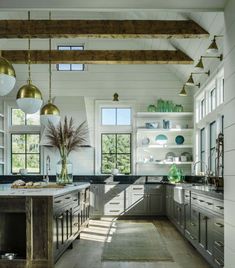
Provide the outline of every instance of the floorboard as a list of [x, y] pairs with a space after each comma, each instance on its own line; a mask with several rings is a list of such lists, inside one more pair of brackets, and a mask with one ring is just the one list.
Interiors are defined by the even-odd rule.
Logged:
[[161, 234], [166, 244], [168, 249], [174, 260], [174, 262], [123, 262], [101, 261], [103, 246], [106, 239], [111, 239], [110, 232], [115, 231], [111, 229], [110, 230], [112, 223], [116, 219], [108, 218], [104, 218], [100, 220], [90, 220], [89, 227], [84, 230], [81, 234], [81, 239], [74, 242], [74, 246], [72, 250], [67, 250], [55, 265], [55, 268], [209, 268], [211, 267], [190, 244], [184, 239], [170, 222], [166, 219], [162, 218], [155, 220], [141, 220], [144, 221], [152, 222], [154, 224]]

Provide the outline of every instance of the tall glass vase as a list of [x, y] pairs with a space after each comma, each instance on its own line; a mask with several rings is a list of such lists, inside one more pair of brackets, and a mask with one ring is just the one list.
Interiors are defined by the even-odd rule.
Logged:
[[73, 170], [72, 163], [69, 161], [67, 156], [65, 156], [61, 158], [61, 160], [57, 163], [56, 170], [56, 180], [57, 184], [64, 184], [62, 185], [71, 184], [73, 183]]

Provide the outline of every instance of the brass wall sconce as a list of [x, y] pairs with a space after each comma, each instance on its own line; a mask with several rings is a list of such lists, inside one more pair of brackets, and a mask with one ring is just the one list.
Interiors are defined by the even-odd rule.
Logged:
[[195, 81], [194, 83], [193, 75], [200, 74], [205, 74], [209, 76], [210, 76], [210, 70], [206, 71], [208, 72], [193, 72], [191, 73], [189, 78], [185, 84], [185, 85], [190, 86], [195, 86]]
[[201, 56], [199, 61], [198, 62], [195, 67], [195, 69], [199, 70], [203, 70], [204, 68], [203, 60], [204, 58], [211, 59], [219, 59], [221, 62], [223, 59], [223, 54], [219, 55], [221, 56]]
[[213, 54], [218, 53], [218, 47], [216, 42], [216, 38], [223, 37], [223, 35], [214, 35], [214, 37], [211, 43], [207, 49], [206, 52], [210, 54]]
[[119, 101], [119, 95], [116, 93], [114, 93], [113, 97], [113, 101]]

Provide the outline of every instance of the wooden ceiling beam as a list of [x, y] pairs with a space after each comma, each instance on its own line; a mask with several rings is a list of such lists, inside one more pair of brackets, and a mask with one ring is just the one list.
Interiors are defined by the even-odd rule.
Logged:
[[[31, 50], [31, 62], [34, 64], [48, 64], [50, 58], [53, 64], [64, 63], [72, 63], [95, 64], [192, 64], [193, 60], [188, 56], [179, 50], [87, 50], [81, 51], [77, 50], [69, 51], [55, 50], [51, 51], [45, 50], [37, 51], [39, 50]], [[11, 62], [17, 64], [22, 64], [27, 63], [28, 55], [28, 50], [6, 50], [2, 52], [2, 56], [6, 58]]]
[[205, 38], [209, 37], [209, 33], [192, 20], [116, 20], [30, 20], [32, 21], [24, 20], [0, 20], [0, 38], [27, 38], [30, 32], [31, 38], [70, 38], [83, 37], [106, 38]]

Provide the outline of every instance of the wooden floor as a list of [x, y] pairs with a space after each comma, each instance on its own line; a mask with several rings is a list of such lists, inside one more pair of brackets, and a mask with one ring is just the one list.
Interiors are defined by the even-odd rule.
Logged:
[[55, 268], [208, 268], [210, 267], [191, 245], [182, 237], [171, 223], [166, 219], [151, 220], [157, 226], [165, 241], [168, 249], [174, 260], [174, 262], [114, 262], [109, 261], [103, 262], [102, 263], [101, 258], [103, 246], [106, 239], [111, 239], [110, 229], [113, 219], [105, 218], [100, 220], [90, 220], [89, 228], [86, 228], [81, 234], [81, 239], [74, 242], [74, 246], [72, 250], [67, 250], [55, 265]]

